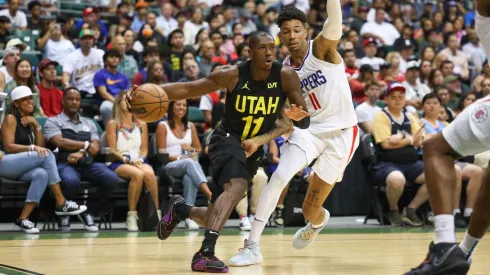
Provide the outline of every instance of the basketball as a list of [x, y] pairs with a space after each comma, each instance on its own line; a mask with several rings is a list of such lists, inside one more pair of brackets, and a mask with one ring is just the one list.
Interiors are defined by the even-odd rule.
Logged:
[[134, 89], [131, 93], [130, 106], [131, 104], [131, 111], [135, 117], [143, 121], [148, 122], [152, 122], [157, 121], [165, 115], [167, 111], [169, 102], [168, 97], [166, 93], [160, 86], [152, 84], [144, 84]]

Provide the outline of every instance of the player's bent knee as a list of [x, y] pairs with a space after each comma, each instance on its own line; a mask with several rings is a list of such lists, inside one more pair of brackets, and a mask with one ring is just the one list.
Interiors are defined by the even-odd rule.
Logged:
[[405, 176], [404, 176], [402, 172], [398, 171], [392, 171], [388, 176], [386, 180], [387, 186], [397, 189], [403, 189], [406, 182]]

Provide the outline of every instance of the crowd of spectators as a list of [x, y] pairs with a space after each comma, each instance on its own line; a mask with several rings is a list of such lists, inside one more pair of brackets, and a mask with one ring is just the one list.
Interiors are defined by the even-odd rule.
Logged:
[[[33, 110], [31, 116], [49, 117], [44, 130], [45, 143], [65, 154], [65, 159], [58, 163], [62, 191], [71, 200], [83, 177], [101, 186], [83, 219], [86, 226], [95, 230], [92, 217], [117, 183], [117, 175], [130, 181], [129, 195], [128, 229], [137, 231], [135, 211], [139, 193], [143, 185], [152, 195], [158, 210], [157, 183], [145, 159], [148, 152], [148, 135], [155, 132], [159, 150], [169, 153], [170, 162], [163, 169], [165, 173], [182, 179], [186, 201], [193, 204], [199, 191], [210, 198], [206, 168], [197, 161], [206, 151], [202, 137], [216, 127], [223, 114], [226, 91], [218, 91], [202, 97], [171, 103], [165, 120], [154, 125], [147, 125], [131, 117], [124, 104], [124, 93], [133, 85], [191, 81], [205, 77], [220, 66], [241, 62], [249, 58], [247, 38], [254, 30], [266, 31], [276, 38], [277, 60], [281, 62], [288, 54], [287, 48], [278, 38], [279, 29], [275, 21], [281, 9], [292, 4], [307, 13], [310, 39], [318, 34], [327, 18], [324, 0], [274, 1], [230, 0], [98, 1], [96, 5], [88, 5], [77, 15], [57, 8], [66, 1], [8, 0], [0, 14], [0, 49], [4, 53], [0, 71], [0, 91], [6, 94], [2, 112], [10, 112], [13, 105], [12, 90], [25, 86], [32, 90]], [[419, 226], [423, 223], [418, 210], [427, 200], [421, 153], [423, 140], [440, 131], [468, 105], [490, 93], [490, 67], [474, 29], [475, 10], [471, 0], [441, 1], [340, 0], [343, 8], [343, 36], [337, 50], [343, 57], [362, 134], [372, 134], [380, 160], [372, 167], [373, 181], [385, 185], [391, 223], [396, 226], [403, 224]], [[460, 181], [467, 181], [464, 207], [455, 204], [458, 225], [464, 226], [471, 214], [475, 196], [480, 188], [483, 166], [472, 165], [489, 154], [481, 154], [457, 163]], [[95, 162], [78, 168], [78, 160], [92, 156], [100, 150], [99, 135], [92, 119], [107, 131], [108, 144], [117, 152], [118, 160], [110, 166]], [[254, 179], [250, 210], [252, 216], [258, 196], [274, 167], [265, 167], [258, 179]], [[405, 209], [399, 209], [398, 200], [408, 185], [418, 190]], [[288, 137], [284, 136], [270, 143], [271, 166], [279, 162], [281, 141]], [[247, 206], [244, 201], [237, 208], [243, 228], [249, 228]], [[281, 226], [286, 190], [274, 215], [276, 225]], [[194, 123], [190, 120], [194, 111], [201, 109], [204, 120]], [[297, 175], [307, 179], [311, 171], [306, 169]], [[198, 226], [189, 220], [185, 225], [193, 230]], [[69, 219], [65, 218], [60, 224], [69, 229]], [[24, 40], [27, 31], [32, 43]], [[129, 158], [131, 153], [137, 154], [136, 160]], [[11, 152], [5, 148], [6, 158]]]

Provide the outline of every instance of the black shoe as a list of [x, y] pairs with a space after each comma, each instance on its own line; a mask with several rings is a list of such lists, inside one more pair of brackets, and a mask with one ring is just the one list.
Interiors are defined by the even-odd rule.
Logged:
[[66, 200], [64, 204], [61, 206], [56, 205], [55, 210], [55, 214], [64, 216], [71, 215], [76, 215], [81, 213], [87, 210], [87, 207], [84, 205], [79, 205], [75, 202]]
[[274, 223], [275, 223], [277, 227], [282, 228], [284, 225], [284, 220], [283, 216], [284, 206], [282, 208], [276, 207], [275, 212]]
[[454, 223], [456, 228], [464, 228], [466, 227], [466, 223], [464, 219], [462, 214], [460, 213], [456, 213], [454, 216]]
[[389, 220], [392, 227], [399, 227], [403, 224], [400, 213], [398, 210], [390, 210], [389, 215]]
[[412, 226], [418, 227], [423, 225], [423, 221], [419, 218], [416, 212], [416, 209], [410, 208], [409, 209], [408, 207], [404, 209], [402, 215], [402, 221], [406, 224]]
[[158, 222], [157, 227], [157, 235], [160, 240], [166, 240], [172, 233], [177, 226], [181, 221], [177, 214], [177, 207], [186, 203], [183, 197], [179, 195], [176, 195], [171, 198], [169, 202], [169, 206], [165, 214], [162, 219]]
[[69, 232], [71, 230], [70, 223], [70, 216], [61, 216], [59, 217], [58, 226], [59, 230], [63, 232]]
[[85, 212], [83, 213], [78, 215], [79, 220], [83, 223], [86, 230], [89, 231], [93, 232], [97, 232], [99, 229], [95, 224], [93, 216]]
[[191, 267], [193, 271], [201, 272], [214, 273], [228, 273], [228, 266], [224, 262], [217, 258], [214, 254], [208, 253], [197, 252], [194, 256], [192, 260]]
[[429, 247], [429, 252], [425, 260], [417, 267], [404, 274], [407, 275], [466, 275], [470, 267], [470, 263], [467, 262], [465, 254], [459, 247], [457, 243], [444, 243], [434, 244], [432, 241]]
[[14, 222], [15, 227], [16, 227], [24, 231], [25, 233], [30, 234], [39, 234], [40, 230], [35, 227], [34, 223], [30, 221], [27, 219], [22, 220], [16, 219], [15, 224]]

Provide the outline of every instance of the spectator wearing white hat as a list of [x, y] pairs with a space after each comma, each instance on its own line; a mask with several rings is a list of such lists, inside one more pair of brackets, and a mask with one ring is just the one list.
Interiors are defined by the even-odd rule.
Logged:
[[15, 73], [15, 67], [16, 63], [20, 58], [20, 50], [15, 47], [8, 47], [4, 52], [4, 57], [3, 62], [5, 65], [1, 67], [0, 68], [0, 92], [3, 92], [6, 84], [7, 83], [13, 80], [13, 77]]
[[0, 10], [0, 16], [5, 16], [9, 18], [11, 23], [11, 29], [19, 29], [23, 30], [27, 29], [27, 18], [25, 13], [19, 10], [19, 6], [20, 0], [7, 0], [8, 8], [6, 9]]
[[420, 62], [417, 60], [412, 60], [407, 63], [407, 70], [405, 74], [405, 81], [401, 84], [406, 90], [406, 99], [407, 105], [414, 106], [415, 108], [420, 109], [422, 100], [425, 95], [430, 93], [431, 91], [429, 87], [421, 82], [419, 77], [420, 71]]

